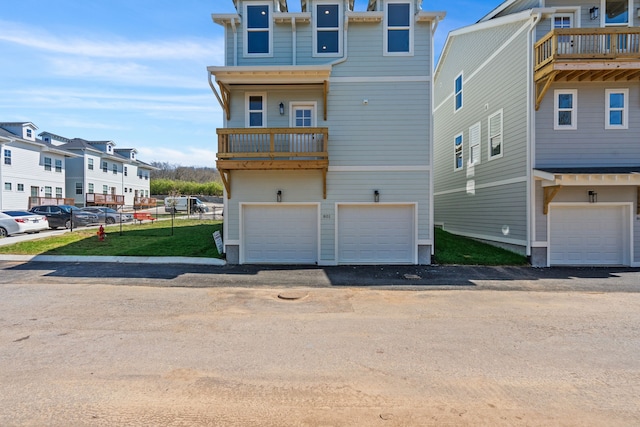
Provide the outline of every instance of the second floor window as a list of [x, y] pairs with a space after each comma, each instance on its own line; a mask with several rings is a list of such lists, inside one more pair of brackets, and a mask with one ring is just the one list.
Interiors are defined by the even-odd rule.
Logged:
[[628, 113], [627, 102], [629, 90], [627, 89], [609, 89], [605, 91], [606, 95], [606, 116], [605, 129], [628, 129]]
[[88, 170], [94, 170], [94, 160], [90, 158], [89, 160], [88, 158]]
[[412, 34], [413, 30], [412, 23], [412, 3], [405, 1], [390, 0], [386, 3], [385, 24], [385, 54], [412, 54]]
[[51, 171], [52, 169], [52, 159], [48, 157], [45, 157], [44, 160], [44, 167], [45, 171]]
[[62, 198], [63, 196], [63, 189], [60, 187], [56, 187], [56, 198]]
[[488, 132], [489, 154], [489, 160], [503, 156], [503, 111], [501, 110], [488, 117]]
[[340, 10], [339, 4], [331, 3], [321, 3], [316, 5], [316, 14], [314, 22], [315, 26], [315, 31], [314, 35], [316, 40], [315, 47], [316, 45], [315, 54], [330, 54], [339, 55], [341, 51], [341, 33], [340, 29], [341, 25]]
[[88, 186], [88, 193], [89, 193], [93, 194], [94, 192], [94, 185], [93, 183], [89, 183]]
[[464, 167], [463, 156], [463, 135], [459, 133], [454, 139], [454, 170], [460, 170]]
[[55, 162], [55, 172], [62, 172], [62, 160], [58, 159], [56, 159]]
[[112, 166], [112, 170], [113, 174], [117, 174], [118, 173], [118, 169], [117, 164], [113, 164]]
[[573, 130], [577, 129], [577, 90], [556, 90], [554, 93], [554, 130]]
[[246, 25], [244, 41], [244, 46], [245, 55], [254, 56], [271, 56], [272, 32], [270, 10], [270, 3], [257, 4], [245, 4], [245, 19]]
[[126, 167], [124, 167], [123, 172], [124, 170], [123, 174], [124, 172], [124, 176], [128, 176], [128, 168]]
[[604, 16], [604, 21], [605, 25], [629, 25], [629, 6], [632, 2], [629, 0], [602, 0], [604, 4], [605, 11]]
[[11, 165], [11, 150], [5, 149], [3, 150], [4, 158], [4, 164], [7, 165]]
[[481, 155], [481, 146], [480, 142], [481, 138], [481, 123], [479, 122], [469, 128], [469, 162], [471, 165], [480, 163]]
[[75, 185], [75, 194], [77, 195], [81, 195], [83, 191], [83, 186], [82, 182], [76, 182]]
[[108, 172], [108, 162], [104, 161], [102, 164], [102, 169], [104, 173]]
[[107, 185], [103, 185], [103, 194], [108, 194], [109, 189]]
[[266, 94], [247, 94], [246, 96], [247, 114], [246, 127], [266, 127]]

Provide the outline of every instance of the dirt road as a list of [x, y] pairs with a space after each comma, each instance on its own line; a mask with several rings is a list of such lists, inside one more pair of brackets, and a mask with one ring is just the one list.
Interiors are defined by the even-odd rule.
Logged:
[[37, 284], [1, 284], [0, 298], [0, 426], [132, 426], [255, 425], [267, 426], [582, 425], [640, 425], [640, 293], [481, 291], [397, 291], [345, 288], [250, 289], [246, 288], [168, 288], [90, 284]]

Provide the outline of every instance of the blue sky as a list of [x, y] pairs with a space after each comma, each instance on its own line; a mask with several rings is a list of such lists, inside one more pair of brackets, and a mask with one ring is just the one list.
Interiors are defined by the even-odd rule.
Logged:
[[[235, 13], [232, 0], [13, 0], [3, 2], [0, 17], [0, 122], [33, 122], [39, 129], [72, 138], [76, 137], [92, 140], [113, 140], [119, 148], [138, 148], [140, 160], [166, 162], [188, 166], [215, 166], [216, 129], [223, 126], [221, 109], [207, 82], [206, 66], [223, 64], [223, 28], [211, 21], [211, 13]], [[439, 25], [436, 40], [436, 52], [440, 51], [449, 31], [475, 22], [498, 5], [500, 1], [423, 1], [422, 9], [429, 11], [447, 11], [447, 18]], [[363, 10], [366, 0], [356, 0], [356, 10]], [[299, 2], [289, 0], [290, 10]]]

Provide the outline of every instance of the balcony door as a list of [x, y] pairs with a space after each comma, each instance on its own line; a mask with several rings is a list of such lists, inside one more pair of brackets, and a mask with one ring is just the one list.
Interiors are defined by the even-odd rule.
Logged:
[[[316, 126], [316, 102], [311, 102], [307, 103], [291, 103], [291, 121], [290, 126], [294, 128], [308, 128]], [[290, 150], [292, 153], [317, 152], [322, 150], [318, 147], [321, 141], [316, 140], [314, 134], [299, 134], [295, 133], [291, 136], [290, 143]], [[306, 158], [298, 157], [300, 159], [304, 159]]]
[[[573, 28], [573, 14], [567, 13], [553, 15], [553, 23], [554, 29], [558, 29]], [[573, 52], [574, 42], [573, 37], [568, 35], [558, 36], [558, 54], [569, 54]]]

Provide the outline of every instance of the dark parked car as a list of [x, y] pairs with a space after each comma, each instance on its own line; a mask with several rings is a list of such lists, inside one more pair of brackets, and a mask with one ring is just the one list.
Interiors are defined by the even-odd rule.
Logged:
[[47, 218], [49, 223], [49, 227], [53, 229], [61, 227], [67, 228], [71, 228], [73, 222], [74, 227], [96, 224], [99, 222], [97, 215], [87, 212], [85, 212], [74, 206], [66, 205], [43, 205], [41, 206], [36, 206], [30, 209], [30, 212], [45, 215]]

